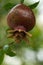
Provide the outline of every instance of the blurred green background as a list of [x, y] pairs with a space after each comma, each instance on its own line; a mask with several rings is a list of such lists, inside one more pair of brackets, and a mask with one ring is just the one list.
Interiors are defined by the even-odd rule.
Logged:
[[[15, 57], [11, 57], [5, 54], [4, 54], [4, 59], [2, 65], [43, 65], [43, 0], [40, 0], [40, 2], [39, 5], [35, 9], [32, 9], [35, 15], [36, 18], [36, 24], [35, 27], [31, 31], [29, 31], [32, 34], [32, 38], [29, 38], [29, 44], [26, 44], [26, 42], [22, 40], [22, 42], [20, 44], [16, 44], [14, 43], [14, 45], [11, 46], [11, 48], [13, 49], [13, 51], [16, 51], [16, 54], [17, 54]], [[20, 3], [20, 0], [0, 0], [0, 47], [3, 47], [4, 45], [11, 43], [11, 42], [15, 41], [12, 39], [7, 38], [7, 34], [6, 31], [9, 28], [7, 24], [7, 15], [8, 13], [13, 6], [15, 6], [17, 4]], [[25, 5], [29, 5], [34, 3], [37, 2], [38, 0], [24, 0], [24, 3]], [[1, 62], [1, 59], [0, 59], [0, 62]], [[3, 53], [2, 54], [3, 55]], [[1, 52], [0, 52], [1, 53]], [[0, 57], [1, 58], [1, 57]]]

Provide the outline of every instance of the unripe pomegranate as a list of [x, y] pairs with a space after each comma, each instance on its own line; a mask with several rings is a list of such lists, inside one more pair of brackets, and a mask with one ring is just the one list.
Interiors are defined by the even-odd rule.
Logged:
[[33, 11], [27, 6], [23, 4], [19, 4], [17, 5], [11, 9], [11, 10], [8, 14], [7, 18], [7, 22], [9, 26], [9, 27], [12, 29], [8, 31], [12, 33], [13, 34], [8, 35], [11, 37], [12, 36], [19, 40], [22, 38], [22, 39], [26, 38], [26, 34], [27, 35], [31, 36], [30, 32], [29, 34], [28, 31], [32, 30], [35, 25], [35, 17]]

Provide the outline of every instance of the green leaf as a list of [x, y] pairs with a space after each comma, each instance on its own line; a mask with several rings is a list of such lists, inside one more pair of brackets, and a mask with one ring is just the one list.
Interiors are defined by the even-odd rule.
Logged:
[[10, 47], [8, 46], [10, 45], [5, 45], [3, 48], [4, 52], [8, 55], [12, 57], [16, 55], [16, 53], [12, 51]]
[[0, 65], [2, 64], [4, 58], [4, 54], [3, 50], [0, 50]]
[[25, 2], [23, 1], [25, 0], [21, 0], [21, 3]]
[[12, 7], [16, 5], [17, 4], [12, 3], [8, 3], [3, 6], [6, 11], [9, 11]]
[[40, 1], [37, 2], [31, 5], [28, 6], [32, 9], [33, 9], [37, 7]]

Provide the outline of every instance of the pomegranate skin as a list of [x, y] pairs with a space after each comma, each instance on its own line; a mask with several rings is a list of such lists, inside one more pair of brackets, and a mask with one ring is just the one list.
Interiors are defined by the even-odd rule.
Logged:
[[10, 28], [13, 29], [14, 29], [19, 26], [23, 26], [27, 32], [31, 30], [31, 28], [32, 30], [35, 25], [35, 17], [33, 11], [27, 6], [23, 4], [19, 4], [17, 5], [11, 9], [11, 10], [8, 14], [7, 18], [7, 22]]

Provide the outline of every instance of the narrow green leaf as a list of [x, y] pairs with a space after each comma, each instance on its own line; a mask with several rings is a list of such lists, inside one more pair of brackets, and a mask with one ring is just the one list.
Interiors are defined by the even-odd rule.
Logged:
[[13, 52], [9, 46], [10, 45], [5, 45], [3, 48], [3, 49], [5, 53], [6, 54], [12, 57], [16, 55], [17, 54]]
[[12, 3], [8, 3], [3, 6], [6, 11], [10, 10], [12, 7], [16, 5], [17, 4]]
[[31, 5], [28, 6], [32, 9], [33, 9], [37, 7], [40, 1], [37, 2]]
[[12, 57], [16, 55], [16, 53], [15, 53], [9, 49], [6, 53], [8, 55]]
[[0, 65], [2, 64], [4, 58], [4, 54], [3, 50], [0, 50]]
[[23, 1], [25, 0], [21, 0], [21, 3], [25, 2]]

